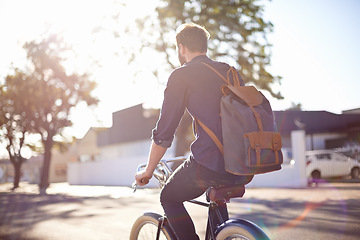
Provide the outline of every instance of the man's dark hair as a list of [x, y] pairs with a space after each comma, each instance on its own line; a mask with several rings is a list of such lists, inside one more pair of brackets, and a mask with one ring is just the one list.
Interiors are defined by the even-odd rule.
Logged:
[[180, 26], [176, 36], [176, 42], [178, 47], [180, 44], [187, 48], [192, 52], [197, 52], [206, 53], [207, 51], [207, 40], [209, 39], [210, 35], [207, 30], [203, 27], [194, 23], [188, 23]]

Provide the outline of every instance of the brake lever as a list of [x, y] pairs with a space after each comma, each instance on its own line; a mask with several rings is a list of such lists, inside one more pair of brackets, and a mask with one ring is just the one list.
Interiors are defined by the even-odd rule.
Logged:
[[133, 193], [135, 193], [137, 189], [137, 185], [136, 182], [137, 181], [133, 182], [132, 186], [133, 190]]

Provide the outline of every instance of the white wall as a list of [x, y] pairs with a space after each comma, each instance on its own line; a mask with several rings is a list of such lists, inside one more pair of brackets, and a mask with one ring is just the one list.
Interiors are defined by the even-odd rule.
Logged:
[[[93, 162], [73, 162], [68, 164], [67, 180], [69, 184], [78, 185], [100, 185], [123, 186], [131, 186], [134, 180], [134, 176], [139, 165], [143, 163], [146, 163], [150, 148], [151, 140], [145, 140], [137, 142], [125, 143], [118, 145], [114, 145], [102, 147], [100, 151], [100, 160]], [[164, 157], [174, 157], [174, 145], [169, 149]], [[146, 185], [149, 187], [156, 187], [156, 182]]]
[[136, 157], [130, 157], [118, 159], [112, 159], [102, 160], [94, 162], [87, 162], [83, 163], [77, 162], [68, 164], [68, 183], [75, 185], [102, 185], [125, 186], [130, 186], [134, 180], [134, 176], [138, 165], [144, 162], [145, 156], [140, 156]]
[[[100, 161], [92, 162], [77, 162], [68, 164], [68, 180], [69, 184], [80, 185], [104, 185], [131, 186], [134, 180], [134, 175], [139, 164], [146, 163], [151, 141], [147, 141], [136, 142], [110, 146], [102, 148]], [[294, 131], [291, 135], [292, 150], [295, 163], [294, 165], [284, 164], [281, 170], [269, 173], [256, 175], [251, 183], [248, 184], [247, 187], [307, 187], [307, 179], [305, 175], [305, 155], [306, 147], [304, 131]], [[172, 157], [175, 149], [172, 146], [167, 152], [165, 158]], [[152, 183], [146, 187], [155, 187], [156, 183]]]
[[124, 143], [120, 144], [116, 144], [105, 146], [100, 148], [100, 159], [106, 160], [109, 159], [125, 158], [137, 156], [141, 156], [145, 157], [144, 161], [146, 161], [146, 158], [148, 154], [150, 148], [151, 140], [143, 140], [141, 141]]

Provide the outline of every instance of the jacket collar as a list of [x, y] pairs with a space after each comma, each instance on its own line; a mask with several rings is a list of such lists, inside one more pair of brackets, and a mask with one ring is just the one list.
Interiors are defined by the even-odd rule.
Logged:
[[194, 57], [191, 61], [186, 63], [185, 65], [192, 63], [203, 62], [209, 60], [208, 56], [206, 55], [201, 55]]

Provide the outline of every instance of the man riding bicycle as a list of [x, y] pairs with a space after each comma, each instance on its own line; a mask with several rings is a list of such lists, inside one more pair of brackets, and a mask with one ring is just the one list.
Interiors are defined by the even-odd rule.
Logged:
[[[207, 42], [210, 35], [206, 29], [194, 23], [182, 25], [176, 36], [178, 56], [181, 66], [173, 71], [168, 80], [160, 116], [152, 135], [152, 140], [147, 167], [135, 176], [136, 183], [142, 186], [147, 184], [159, 162], [173, 141], [175, 132], [186, 109], [193, 118], [193, 126], [196, 140], [191, 144], [191, 155], [182, 165], [177, 168], [161, 192], [160, 201], [166, 215], [179, 240], [191, 240], [199, 239], [192, 221], [184, 206], [183, 202], [199, 197], [211, 186], [215, 187], [223, 185], [246, 184], [252, 180], [253, 176], [244, 176], [234, 175], [225, 171], [223, 155], [209, 135], [196, 123], [195, 119], [199, 119], [214, 132], [218, 139], [222, 140], [220, 105], [222, 79], [202, 63], [209, 64], [225, 77], [230, 67], [227, 63], [215, 61], [207, 57]], [[226, 203], [219, 207], [224, 220], [228, 219]], [[245, 84], [239, 75], [241, 85]]]

